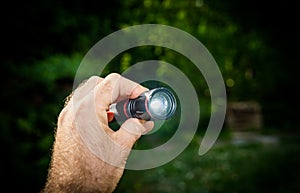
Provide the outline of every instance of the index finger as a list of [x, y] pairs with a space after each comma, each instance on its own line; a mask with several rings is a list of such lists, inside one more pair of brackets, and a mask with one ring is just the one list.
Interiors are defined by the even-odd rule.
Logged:
[[95, 100], [96, 104], [103, 108], [107, 109], [110, 104], [117, 102], [124, 99], [130, 98], [132, 99], [137, 97], [142, 93], [148, 90], [147, 88], [142, 86], [139, 84], [124, 77], [119, 74], [115, 73], [112, 73], [105, 77], [102, 82], [97, 85], [95, 94], [96, 92]]

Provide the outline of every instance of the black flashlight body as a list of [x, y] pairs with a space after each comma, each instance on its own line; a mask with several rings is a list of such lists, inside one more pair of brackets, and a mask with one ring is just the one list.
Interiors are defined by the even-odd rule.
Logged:
[[173, 95], [171, 91], [164, 87], [160, 87], [145, 92], [141, 94], [141, 95], [134, 99], [128, 99], [115, 103], [110, 106], [110, 111], [113, 112], [115, 119], [122, 122], [129, 118], [136, 118], [144, 120], [165, 120], [170, 118], [174, 114], [177, 105], [175, 96]]

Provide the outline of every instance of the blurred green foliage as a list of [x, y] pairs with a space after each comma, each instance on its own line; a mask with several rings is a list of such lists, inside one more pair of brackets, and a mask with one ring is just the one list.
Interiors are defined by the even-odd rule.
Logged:
[[[193, 141], [185, 151], [175, 159], [163, 166], [153, 169], [141, 171], [126, 170], [115, 192], [131, 193], [136, 192], [143, 192], [147, 193], [154, 192], [163, 193], [170, 192], [174, 193], [191, 192], [243, 192], [248, 193], [279, 192], [294, 193], [298, 191], [300, 187], [298, 183], [299, 179], [298, 175], [299, 171], [298, 163], [300, 162], [299, 157], [294, 155], [299, 154], [300, 147], [298, 146], [299, 138], [287, 139], [290, 141], [282, 144], [263, 144], [254, 142], [237, 145], [232, 144], [229, 138], [221, 137], [218, 142], [208, 153], [203, 156], [198, 156], [198, 139]], [[281, 141], [287, 140], [284, 136]]]
[[[10, 189], [25, 192], [38, 191], [44, 184], [48, 166], [56, 121], [65, 99], [72, 90], [73, 80], [77, 69], [86, 52], [100, 39], [119, 29], [133, 25], [151, 23], [170, 25], [186, 31], [201, 41], [214, 57], [222, 72], [226, 86], [229, 101], [256, 100], [262, 104], [265, 128], [295, 132], [299, 125], [297, 121], [298, 110], [295, 106], [298, 98], [295, 92], [298, 87], [296, 77], [298, 57], [295, 47], [299, 38], [291, 23], [295, 23], [296, 13], [291, 3], [261, 5], [260, 1], [242, 2], [237, 0], [223, 1], [190, 0], [186, 1], [172, 0], [112, 0], [103, 2], [90, 0], [85, 1], [53, 0], [38, 1], [32, 0], [24, 2], [8, 2], [2, 7], [8, 11], [2, 13], [2, 62], [0, 69], [2, 82], [0, 119], [2, 166], [6, 168], [2, 173], [5, 184], [15, 184]], [[181, 158], [174, 160], [171, 164], [148, 173], [131, 172], [122, 179], [140, 178], [133, 185], [135, 191], [143, 190], [145, 183], [156, 183], [159, 189], [152, 185], [148, 191], [169, 192], [184, 192], [261, 192], [268, 189], [250, 190], [259, 183], [247, 178], [236, 179], [240, 175], [233, 173], [242, 170], [241, 175], [258, 176], [257, 170], [251, 171], [251, 165], [242, 166], [235, 162], [249, 159], [260, 147], [238, 150], [227, 146], [216, 152], [213, 152], [200, 162], [201, 166], [194, 172], [188, 172], [199, 164], [195, 152], [183, 155], [191, 158]], [[174, 65], [183, 71], [191, 80], [199, 95], [202, 119], [199, 129], [205, 128], [210, 114], [209, 92], [205, 81], [188, 59], [173, 51], [165, 48], [150, 46], [127, 50], [118, 56], [108, 65], [103, 75], [113, 72], [122, 72], [131, 65], [141, 61], [152, 59], [165, 61]], [[266, 173], [286, 160], [280, 160], [272, 165], [264, 165], [262, 156], [254, 162], [267, 171], [263, 174], [268, 178], [274, 175]], [[120, 192], [127, 192], [127, 184], [121, 181]], [[173, 132], [166, 129], [161, 135], [168, 136]], [[275, 157], [284, 156], [281, 148]], [[220, 173], [214, 172], [214, 167], [221, 167]], [[267, 151], [263, 148], [259, 156], [264, 155]], [[162, 176], [161, 181], [157, 181], [156, 176]], [[160, 73], [165, 73], [166, 69], [161, 69]], [[198, 179], [190, 183], [188, 179]], [[248, 180], [244, 185], [241, 180]], [[184, 175], [185, 181], [181, 180]], [[162, 138], [161, 142], [167, 139]], [[246, 187], [248, 191], [243, 191]]]

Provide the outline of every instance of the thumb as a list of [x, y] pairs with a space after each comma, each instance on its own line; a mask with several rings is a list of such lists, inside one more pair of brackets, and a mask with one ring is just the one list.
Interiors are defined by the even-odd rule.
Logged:
[[149, 132], [153, 129], [154, 125], [153, 121], [145, 121], [134, 118], [129, 118], [131, 119], [126, 120], [121, 126], [119, 130], [114, 133], [116, 141], [117, 142], [122, 146], [128, 148], [132, 148], [132, 147], [137, 140], [141, 137], [141, 135], [145, 134]]

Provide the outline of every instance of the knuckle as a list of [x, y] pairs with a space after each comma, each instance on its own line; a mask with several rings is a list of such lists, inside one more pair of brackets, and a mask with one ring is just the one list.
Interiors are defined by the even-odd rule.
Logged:
[[105, 79], [118, 79], [122, 76], [118, 73], [109, 73], [111, 74], [107, 75]]

